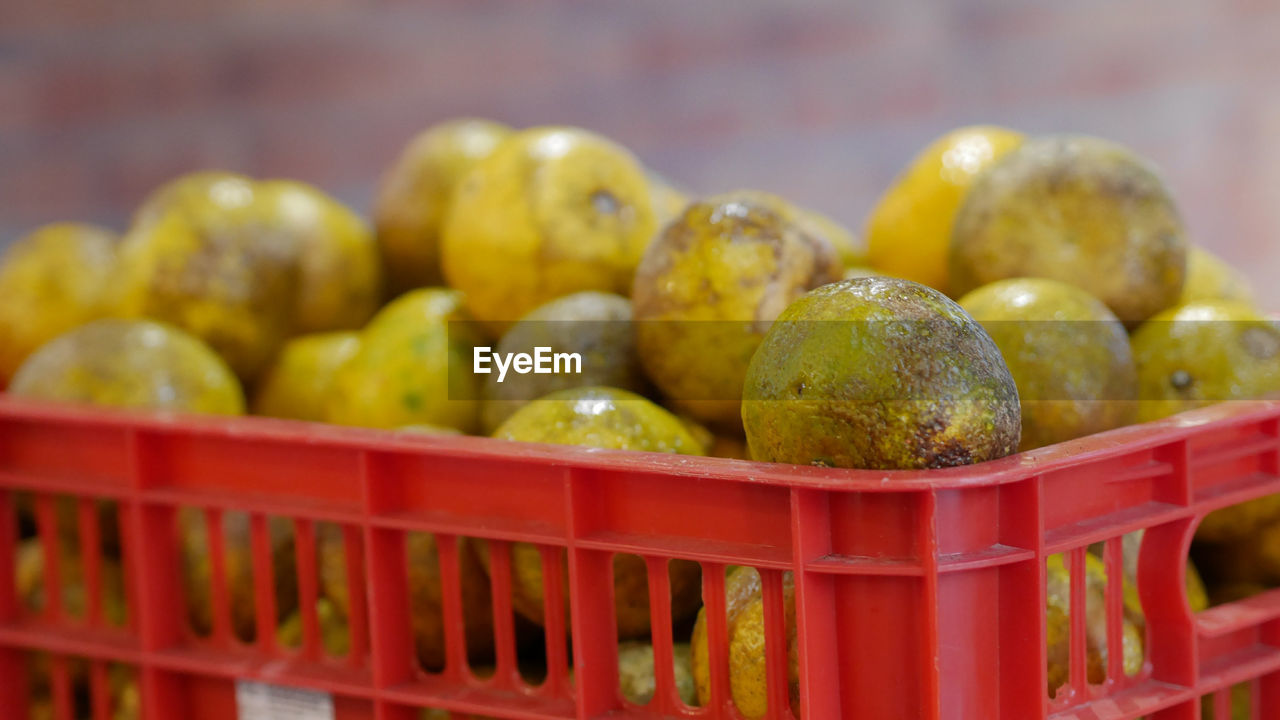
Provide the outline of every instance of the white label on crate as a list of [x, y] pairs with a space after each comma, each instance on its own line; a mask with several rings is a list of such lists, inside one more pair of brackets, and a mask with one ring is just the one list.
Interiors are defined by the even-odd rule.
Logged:
[[334, 720], [333, 698], [328, 693], [247, 681], [237, 681], [236, 688], [237, 714], [239, 720]]

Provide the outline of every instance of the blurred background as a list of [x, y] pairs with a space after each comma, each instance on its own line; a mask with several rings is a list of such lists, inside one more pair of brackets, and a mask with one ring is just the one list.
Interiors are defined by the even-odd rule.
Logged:
[[414, 132], [448, 116], [479, 114], [519, 126], [569, 122], [616, 138], [670, 180], [696, 193], [748, 187], [777, 191], [860, 229], [870, 208], [897, 172], [930, 140], [956, 125], [987, 121], [1029, 132], [1074, 131], [1100, 135], [1128, 144], [1160, 166], [1180, 202], [1193, 237], [1249, 272], [1267, 306], [1280, 306], [1280, 3], [1270, 0], [1185, 0], [1048, 3], [987, 0], [933, 4], [870, 0], [855, 3], [779, 2], [375, 2], [371, 0], [196, 0], [192, 2], [70, 0], [58, 3], [6, 2], [0, 27], [0, 246], [42, 223], [58, 220], [99, 221], [121, 229], [133, 207], [156, 185], [184, 171], [211, 167], [315, 182], [367, 213], [379, 176]]

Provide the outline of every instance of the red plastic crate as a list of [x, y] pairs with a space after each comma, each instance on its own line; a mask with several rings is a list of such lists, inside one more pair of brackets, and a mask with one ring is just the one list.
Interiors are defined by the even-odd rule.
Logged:
[[[1229, 687], [1252, 679], [1253, 718], [1280, 718], [1280, 590], [1192, 615], [1184, 596], [1185, 562], [1196, 524], [1210, 511], [1280, 491], [1280, 402], [1232, 403], [971, 467], [925, 472], [846, 471], [677, 456], [514, 444], [479, 438], [432, 437], [265, 420], [135, 414], [27, 403], [0, 396], [0, 704], [4, 717], [22, 717], [26, 694], [25, 655], [34, 650], [90, 660], [95, 718], [106, 717], [103, 667], [110, 661], [137, 667], [145, 718], [210, 720], [235, 717], [234, 680], [248, 679], [331, 692], [338, 719], [409, 720], [423, 706], [508, 718], [737, 717], [728, 696], [723, 567], [746, 564], [761, 569], [767, 613], [769, 718], [790, 718], [781, 602], [782, 573], [794, 572], [802, 714], [807, 718], [960, 720], [1113, 719], [1189, 720], [1200, 717], [1200, 696], [1215, 693], [1218, 720], [1229, 718]], [[274, 627], [266, 517], [295, 520], [304, 640], [298, 652], [277, 648], [270, 630], [246, 647], [230, 639], [224, 616], [207, 639], [188, 630], [172, 534], [178, 506], [251, 514], [258, 627]], [[1046, 691], [1045, 559], [1064, 552], [1077, 568], [1088, 545], [1104, 541], [1110, 576], [1118, 578], [1122, 535], [1145, 527], [1138, 586], [1147, 619], [1146, 667], [1127, 678], [1113, 658], [1104, 685], [1087, 685], [1083, 613], [1072, 612], [1071, 690], [1050, 701]], [[36, 493], [41, 535], [50, 547], [56, 533], [53, 495], [81, 497], [80, 537], [96, 539], [93, 498], [119, 501], [129, 614], [124, 628], [109, 628], [92, 605], [86, 621], [73, 620], [59, 609], [56, 567], [46, 582], [51, 600], [40, 615], [23, 610], [14, 595], [15, 490]], [[573, 655], [548, 642], [546, 682], [531, 687], [517, 671], [505, 547], [517, 540], [544, 546], [545, 590], [553, 607], [559, 592], [557, 548], [568, 553]], [[616, 552], [648, 558], [658, 691], [647, 707], [628, 705], [618, 694], [611, 561]], [[705, 708], [685, 708], [673, 688], [665, 561], [671, 557], [701, 562], [711, 644], [713, 701]], [[367, 634], [354, 622], [349, 656], [331, 659], [320, 651], [314, 607], [316, 568], [305, 557], [318, 520], [344, 526], [351, 576], [367, 571]], [[403, 532], [435, 532], [441, 548], [448, 663], [441, 673], [425, 673], [416, 666], [409, 634]], [[491, 539], [497, 671], [483, 680], [467, 667], [455, 546], [460, 536]], [[1119, 639], [1122, 592], [1114, 581], [1106, 593], [1110, 638]], [[85, 574], [93, 594], [101, 582], [96, 540], [84, 540]], [[1072, 572], [1074, 609], [1085, 601], [1083, 573]], [[564, 636], [558, 613], [549, 613], [548, 637]], [[67, 685], [65, 662], [56, 660], [54, 688]], [[59, 719], [70, 718], [69, 702], [61, 701]]]

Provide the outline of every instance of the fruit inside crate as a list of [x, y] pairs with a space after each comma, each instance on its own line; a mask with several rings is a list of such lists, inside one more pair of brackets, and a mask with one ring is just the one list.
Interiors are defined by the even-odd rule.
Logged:
[[[1257, 499], [1280, 494], [1278, 405], [1255, 400], [1280, 390], [1280, 326], [1259, 314], [1237, 272], [1189, 242], [1173, 197], [1150, 165], [1127, 149], [1097, 138], [968, 126], [942, 136], [911, 163], [872, 211], [863, 240], [817, 211], [759, 190], [685, 196], [613, 141], [586, 130], [461, 120], [432, 127], [408, 145], [381, 189], [371, 224], [316, 187], [225, 172], [192, 173], [158, 188], [139, 206], [124, 237], [86, 225], [41, 227], [0, 260], [0, 530], [0, 673], [0, 704], [43, 718], [419, 718], [950, 718], [1172, 720], [1207, 715], [1262, 718], [1279, 711], [1274, 631], [1280, 581], [1280, 502]], [[1214, 608], [1187, 558], [1194, 538]]]

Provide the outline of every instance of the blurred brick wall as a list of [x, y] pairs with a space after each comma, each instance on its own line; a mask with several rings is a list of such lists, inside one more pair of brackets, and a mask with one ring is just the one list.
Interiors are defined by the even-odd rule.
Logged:
[[1028, 3], [1011, 0], [925, 4], [870, 0], [855, 3], [697, 2], [455, 2], [430, 4], [344, 0], [191, 2], [71, 0], [63, 3], [7, 2], [0, 25], [0, 244], [45, 221], [80, 218], [119, 225], [148, 189], [182, 171], [209, 166], [309, 180], [366, 210], [380, 172], [415, 129], [456, 114], [488, 115], [518, 125], [558, 122], [586, 125], [621, 140], [659, 171], [698, 192], [745, 186], [776, 190], [858, 227], [878, 194], [916, 150], [949, 127], [983, 120], [1036, 132], [1072, 129], [1125, 142], [1159, 163], [1180, 198], [1194, 237], [1249, 269], [1271, 305], [1280, 307], [1280, 3], [1270, 0], [1140, 0], [1129, 2]]

